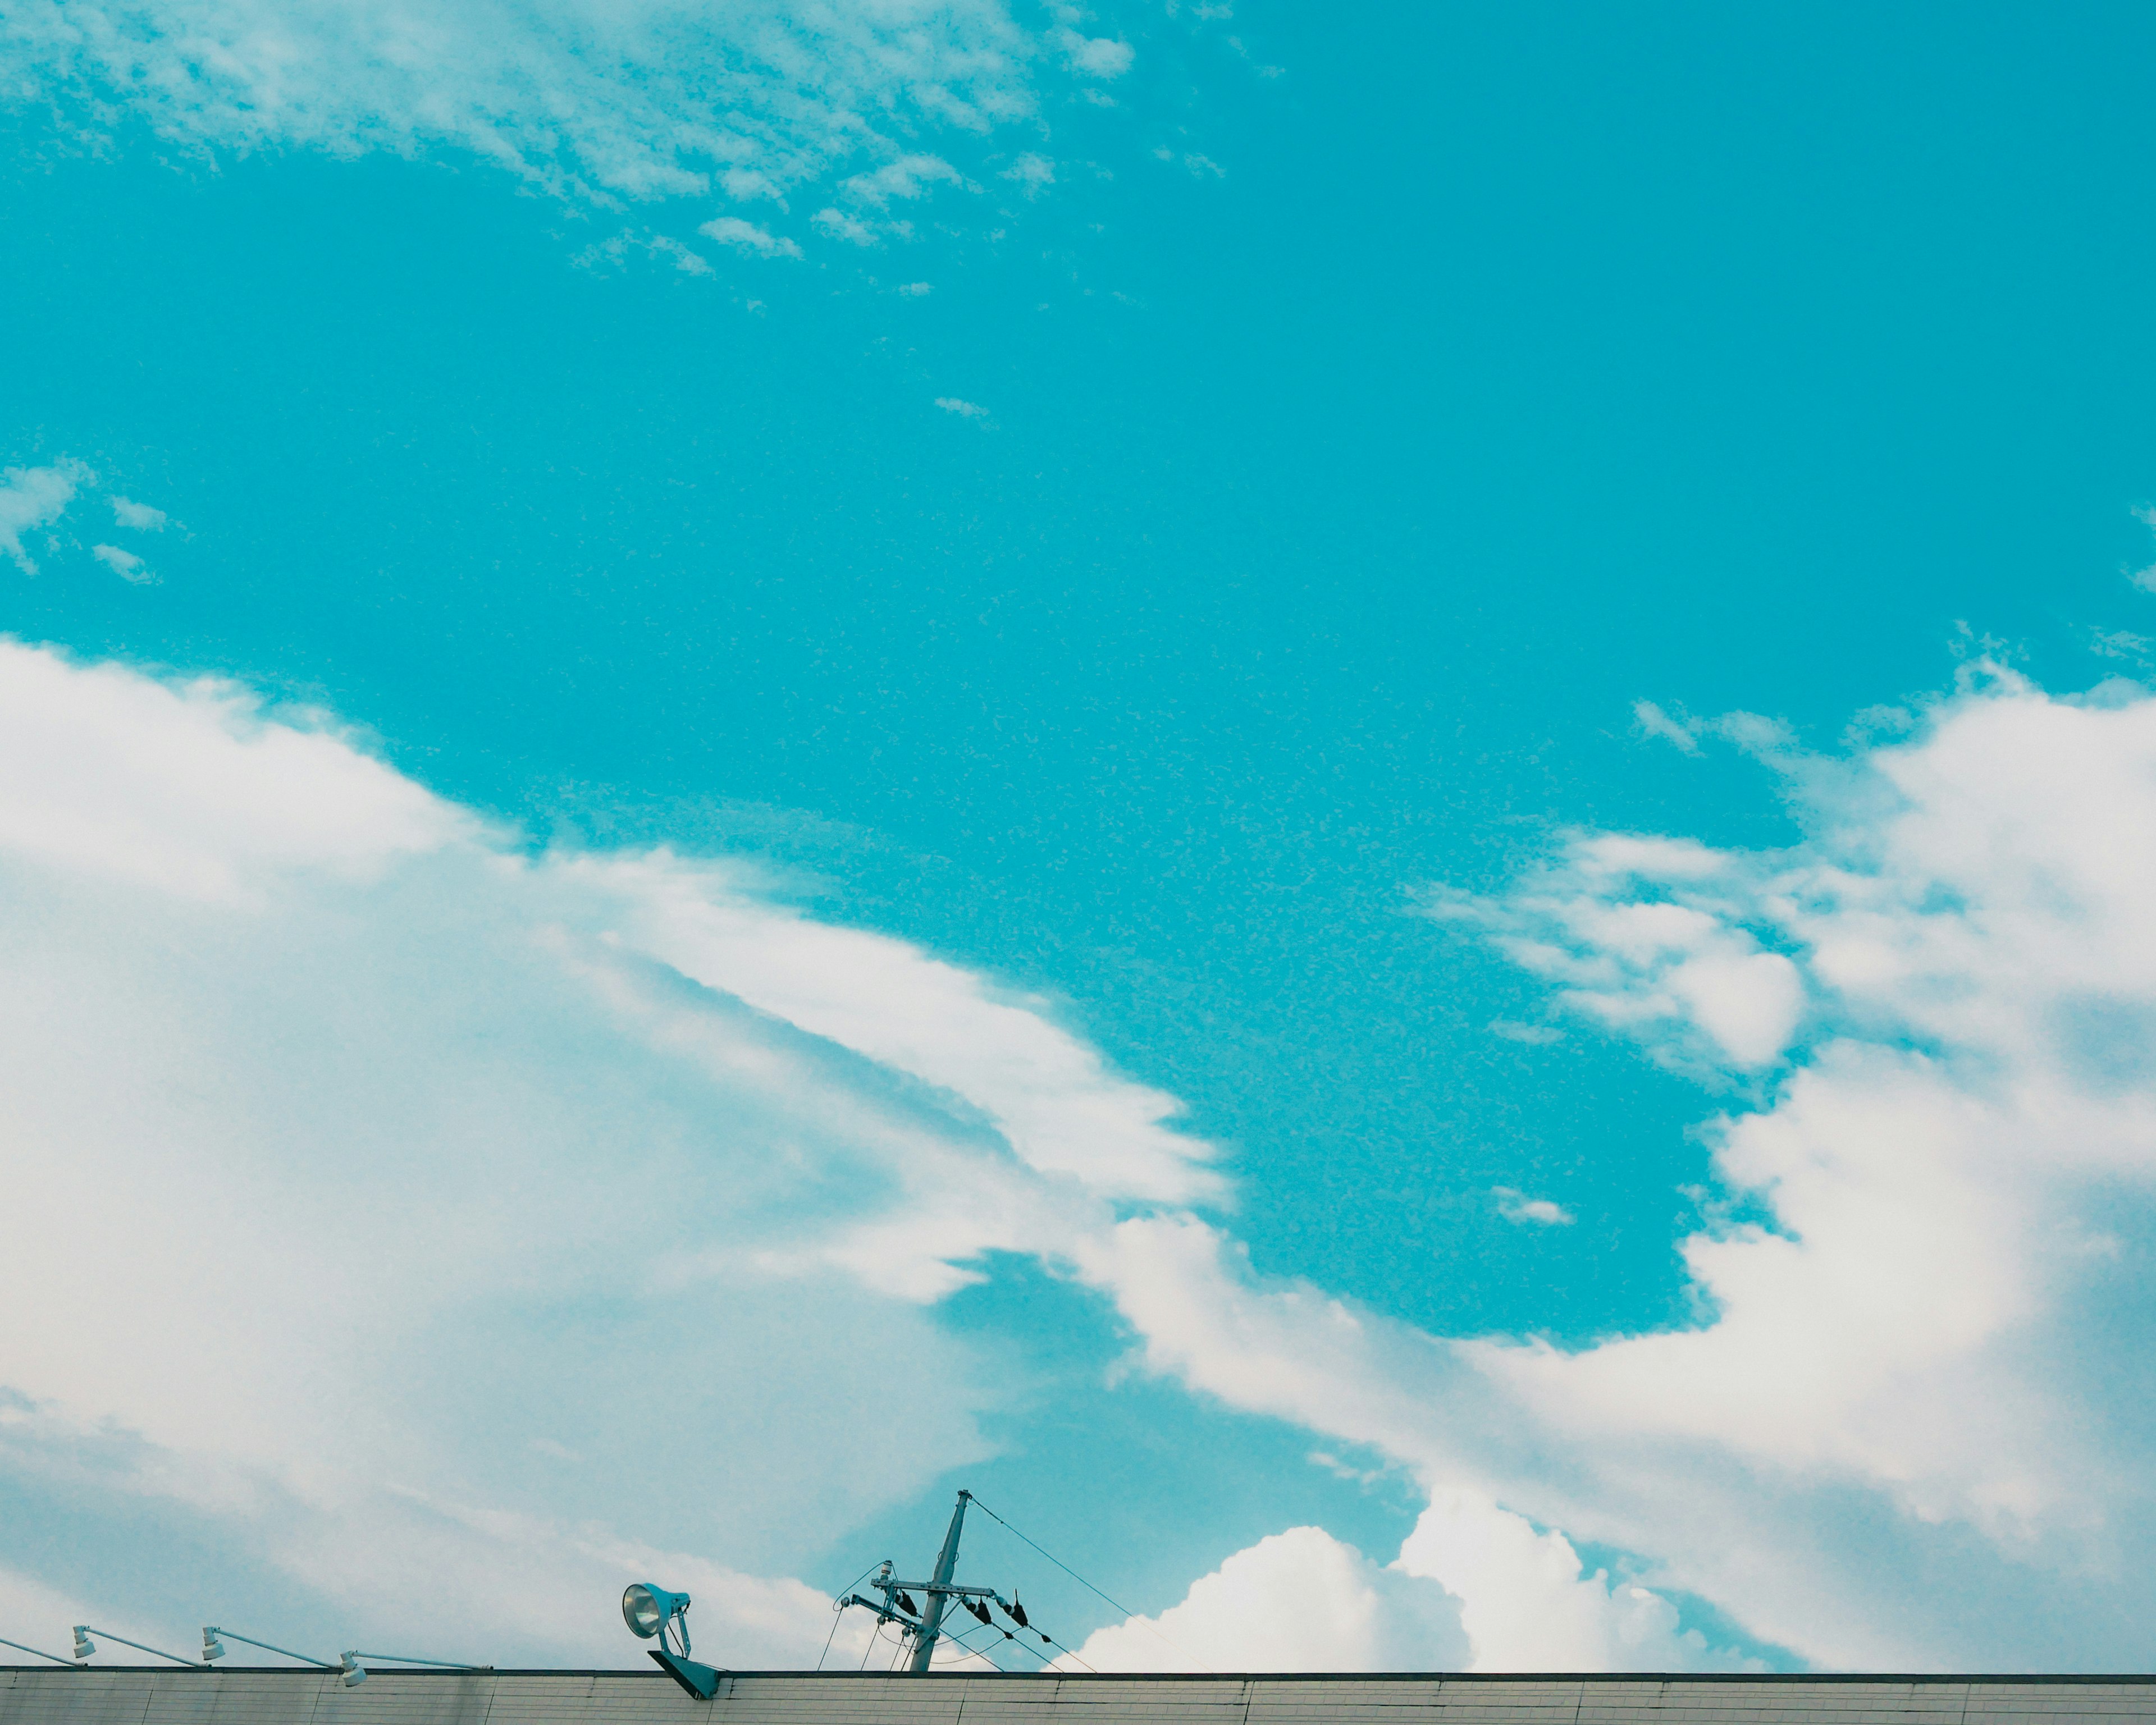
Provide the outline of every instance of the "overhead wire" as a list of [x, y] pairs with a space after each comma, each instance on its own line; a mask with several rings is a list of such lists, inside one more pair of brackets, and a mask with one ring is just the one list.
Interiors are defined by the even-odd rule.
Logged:
[[999, 1525], [1130, 1620], [1142, 1623], [1152, 1634], [1202, 1671], [1210, 1671], [1203, 1663], [1194, 1659], [1158, 1628], [1158, 1625], [1122, 1604], [1003, 1518], [976, 1496], [970, 1498], [972, 1507], [988, 1515]]
[[847, 1585], [833, 1605], [833, 1620], [824, 1649], [819, 1657], [816, 1670], [820, 1671], [834, 1640], [836, 1628], [855, 1590], [878, 1566], [872, 1564]]

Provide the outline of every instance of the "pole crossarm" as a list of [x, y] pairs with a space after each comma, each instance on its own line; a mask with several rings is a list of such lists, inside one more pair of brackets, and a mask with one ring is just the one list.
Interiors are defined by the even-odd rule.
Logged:
[[858, 1605], [875, 1612], [880, 1620], [900, 1622], [910, 1628], [918, 1628], [917, 1621], [887, 1601], [880, 1603], [865, 1598], [858, 1594], [854, 1594], [838, 1602], [841, 1608]]

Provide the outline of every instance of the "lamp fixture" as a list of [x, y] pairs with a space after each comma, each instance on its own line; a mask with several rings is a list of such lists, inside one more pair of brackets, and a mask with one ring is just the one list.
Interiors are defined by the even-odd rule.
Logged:
[[93, 1632], [113, 1642], [185, 1666], [199, 1668], [207, 1666], [208, 1658], [199, 1661], [177, 1655], [126, 1638], [106, 1630], [87, 1625], [74, 1625], [75, 1661], [87, 1661], [96, 1651], [96, 1644], [89, 1638]]
[[[627, 1627], [640, 1639], [658, 1640], [649, 1656], [693, 1697], [707, 1701], [715, 1697], [721, 1673], [715, 1669], [688, 1658], [690, 1646], [685, 1617], [691, 1602], [689, 1596], [636, 1582], [624, 1589], [621, 1609]], [[670, 1625], [679, 1645], [678, 1652], [669, 1647], [667, 1631]]]

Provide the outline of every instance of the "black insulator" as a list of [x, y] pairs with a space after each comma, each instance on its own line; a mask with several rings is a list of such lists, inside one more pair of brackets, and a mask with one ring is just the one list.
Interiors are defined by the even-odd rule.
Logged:
[[1013, 1632], [1009, 1630], [1004, 1630], [1004, 1639], [1014, 1639], [1014, 1635]]
[[1040, 1632], [1041, 1640], [1045, 1643], [1051, 1643], [1051, 1638], [1048, 1635], [1046, 1632]]
[[991, 1620], [989, 1611], [985, 1604], [977, 1600], [971, 1600], [968, 1602], [969, 1610], [982, 1624], [989, 1624]]
[[1020, 1627], [1029, 1627], [1026, 1613], [1021, 1603], [1014, 1599], [1009, 1608], [1009, 1615]]
[[909, 1614], [918, 1615], [919, 1609], [916, 1603], [907, 1593], [901, 1591], [896, 1595], [899, 1604]]

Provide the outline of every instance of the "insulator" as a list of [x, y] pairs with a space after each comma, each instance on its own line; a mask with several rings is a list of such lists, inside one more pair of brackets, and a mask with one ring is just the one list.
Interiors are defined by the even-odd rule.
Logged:
[[917, 1615], [919, 1612], [919, 1608], [910, 1594], [901, 1590], [897, 1595], [898, 1603], [907, 1613]]
[[1009, 1609], [1009, 1615], [1017, 1624], [1022, 1628], [1029, 1626], [1027, 1615], [1021, 1603], [1014, 1599]]

